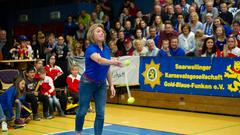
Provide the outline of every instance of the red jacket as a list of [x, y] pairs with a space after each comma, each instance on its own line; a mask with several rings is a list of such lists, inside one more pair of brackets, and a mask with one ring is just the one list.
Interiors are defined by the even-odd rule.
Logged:
[[47, 65], [44, 67], [46, 71], [46, 75], [50, 77], [54, 80], [56, 79], [56, 77], [59, 73], [62, 74], [63, 73], [62, 69], [58, 66], [54, 65], [56, 66], [52, 67], [49, 65]]
[[43, 81], [42, 79], [40, 82], [40, 94], [43, 95], [47, 94], [53, 96], [56, 94], [55, 91], [51, 92], [48, 90], [52, 89], [55, 89], [55, 87], [54, 87], [52, 78], [48, 76], [46, 76]]
[[78, 93], [78, 89], [80, 81], [81, 76], [79, 75], [76, 76], [78, 77], [75, 77], [71, 74], [67, 77], [66, 82], [68, 86], [68, 90], [75, 93]]

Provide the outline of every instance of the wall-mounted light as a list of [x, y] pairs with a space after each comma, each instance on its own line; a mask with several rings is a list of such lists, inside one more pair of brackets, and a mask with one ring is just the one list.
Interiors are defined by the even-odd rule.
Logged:
[[29, 18], [27, 14], [22, 14], [20, 15], [19, 16], [19, 21], [22, 22], [28, 22]]
[[56, 20], [61, 18], [61, 14], [60, 11], [54, 11], [50, 12], [50, 19], [55, 20]]

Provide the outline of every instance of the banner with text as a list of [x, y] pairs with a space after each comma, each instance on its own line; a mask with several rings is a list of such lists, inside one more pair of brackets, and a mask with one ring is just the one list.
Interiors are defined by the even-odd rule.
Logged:
[[[141, 59], [137, 56], [122, 56], [124, 57], [119, 57], [119, 60], [122, 62], [128, 64], [122, 67], [112, 66], [111, 67], [112, 75], [112, 79], [114, 84], [117, 85], [125, 86], [126, 85], [126, 81], [127, 79], [128, 85], [139, 85], [139, 59]], [[82, 75], [85, 69], [85, 58], [83, 57], [68, 57], [68, 63], [69, 67], [73, 64], [75, 64], [79, 66], [79, 73]], [[125, 77], [126, 74], [126, 78]]]
[[139, 78], [140, 85], [141, 89], [146, 91], [153, 92], [165, 92], [169, 93], [190, 94], [202, 95], [217, 96], [223, 96], [240, 97], [240, 90], [239, 92], [240, 84], [240, 58], [195, 58], [183, 57], [179, 58], [167, 57], [162, 58], [156, 57], [141, 57], [140, 61]]

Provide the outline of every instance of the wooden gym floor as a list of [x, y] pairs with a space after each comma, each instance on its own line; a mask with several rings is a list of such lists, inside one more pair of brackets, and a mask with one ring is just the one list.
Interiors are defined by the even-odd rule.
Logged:
[[[160, 109], [140, 107], [120, 105], [111, 104], [107, 104], [105, 120], [105, 124], [114, 124], [136, 128], [140, 128], [175, 133], [193, 135], [240, 135], [240, 117], [219, 115], [199, 113], [180, 111]], [[23, 128], [17, 129], [9, 129], [8, 133], [1, 133], [8, 135], [33, 135], [52, 134], [58, 132], [62, 132], [72, 130], [74, 131], [75, 115], [68, 115], [64, 118], [60, 117], [56, 117], [50, 120], [32, 121]], [[96, 113], [87, 113], [86, 119], [84, 127], [89, 128], [93, 126], [94, 118]], [[145, 134], [140, 135], [147, 135], [147, 133], [143, 133]]]

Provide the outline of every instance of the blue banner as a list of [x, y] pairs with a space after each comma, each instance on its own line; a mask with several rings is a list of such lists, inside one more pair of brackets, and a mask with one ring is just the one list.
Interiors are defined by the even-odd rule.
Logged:
[[139, 78], [140, 85], [141, 89], [146, 91], [153, 92], [165, 92], [169, 93], [190, 94], [200, 95], [217, 96], [240, 97], [240, 58], [203, 58], [175, 57], [141, 57], [140, 61]]

